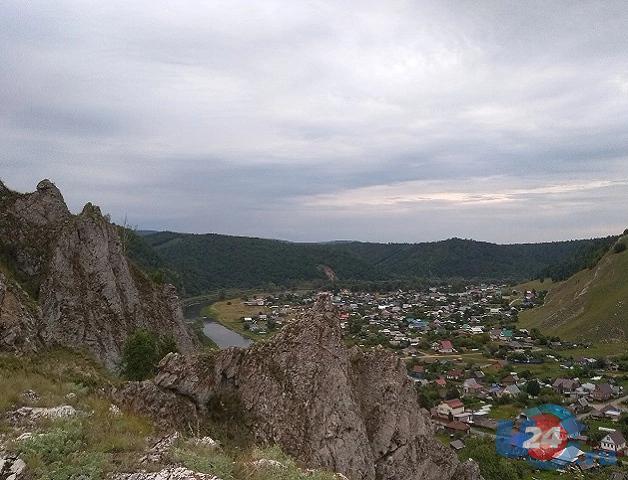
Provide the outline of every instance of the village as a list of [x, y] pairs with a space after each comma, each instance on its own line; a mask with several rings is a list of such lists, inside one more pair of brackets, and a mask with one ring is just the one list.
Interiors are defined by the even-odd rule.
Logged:
[[[610, 452], [618, 457], [628, 453], [626, 438], [628, 434], [628, 396], [624, 390], [628, 385], [628, 359], [586, 355], [588, 345], [562, 341], [558, 337], [548, 338], [538, 331], [519, 328], [517, 324], [519, 311], [541, 304], [545, 293], [532, 290], [517, 291], [506, 285], [480, 284], [453, 287], [446, 285], [419, 290], [401, 290], [385, 293], [339, 290], [332, 293], [332, 301], [339, 310], [346, 343], [364, 348], [388, 348], [405, 360], [408, 377], [415, 383], [420, 403], [438, 426], [439, 438], [456, 451], [462, 451], [469, 438], [495, 439], [499, 420], [512, 420], [515, 426], [526, 419], [524, 413], [529, 408], [545, 404], [561, 405], [570, 410], [586, 428], [577, 438], [579, 447], [566, 449], [556, 468], [588, 470], [597, 466], [583, 459], [586, 452]], [[258, 335], [268, 335], [307, 310], [316, 297], [315, 292], [246, 299], [247, 306], [261, 309], [259, 314], [240, 318], [244, 328]]]

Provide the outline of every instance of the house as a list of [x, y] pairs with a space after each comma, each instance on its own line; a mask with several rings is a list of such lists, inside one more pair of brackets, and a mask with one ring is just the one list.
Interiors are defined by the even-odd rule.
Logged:
[[573, 403], [569, 405], [569, 408], [572, 412], [577, 413], [582, 413], [588, 410], [589, 406], [588, 402], [585, 398], [581, 397], [580, 397]]
[[580, 383], [579, 380], [575, 379], [561, 378], [557, 378], [552, 385], [552, 388], [558, 393], [565, 395], [571, 395], [576, 389], [580, 387]]
[[599, 402], [602, 401], [606, 401], [610, 399], [613, 395], [613, 390], [610, 385], [606, 383], [607, 384], [598, 384], [593, 392], [591, 396], [594, 400]]
[[482, 416], [474, 415], [473, 421], [474, 425], [491, 430], [496, 431], [498, 427], [498, 424], [496, 420]]
[[601, 409], [600, 413], [605, 417], [610, 419], [615, 422], [618, 421], [622, 414], [622, 411], [618, 408], [612, 405], [607, 405]]
[[570, 465], [574, 465], [583, 459], [586, 453], [574, 445], [570, 445], [565, 448], [553, 456], [551, 462], [560, 467], [564, 468]]
[[438, 405], [437, 408], [438, 415], [442, 417], [449, 417], [450, 413], [453, 416], [461, 414], [464, 412], [464, 405], [460, 399], [453, 399], [451, 400], [447, 400]]
[[498, 339], [499, 339], [501, 333], [501, 329], [497, 328], [494, 328], [489, 331], [489, 335], [490, 339], [494, 341]]
[[505, 341], [511, 340], [513, 336], [513, 331], [508, 329], [503, 329], [500, 334], [499, 337], [500, 340]]
[[518, 379], [517, 375], [515, 374], [512, 374], [508, 375], [501, 380], [501, 383], [504, 385], [514, 385], [517, 383]]
[[450, 380], [458, 380], [464, 376], [464, 372], [462, 370], [458, 369], [453, 369], [446, 373], [446, 378]]
[[464, 395], [472, 395], [477, 394], [485, 388], [477, 382], [475, 378], [465, 379], [462, 386]]
[[610, 433], [603, 438], [600, 443], [600, 448], [606, 451], [618, 453], [623, 451], [626, 447], [626, 441], [622, 433], [618, 431], [615, 431]]
[[446, 354], [447, 353], [453, 353], [454, 351], [453, 345], [451, 341], [449, 340], [443, 340], [439, 342], [438, 348], [438, 352]]
[[436, 383], [437, 387], [444, 388], [446, 387], [446, 381], [443, 377], [439, 377], [439, 378], [435, 380], [435, 385]]
[[503, 359], [499, 359], [495, 361], [495, 366], [496, 364], [497, 368], [504, 368], [508, 366], [509, 364], [508, 360]]
[[517, 397], [517, 396], [521, 394], [521, 390], [516, 385], [512, 384], [514, 385], [509, 385], [503, 389], [500, 395], [501, 396]]
[[468, 424], [455, 420], [450, 422], [445, 425], [445, 429], [448, 433], [455, 434], [462, 434], [464, 435], [468, 433], [470, 429], [470, 427]]
[[489, 395], [495, 397], [500, 395], [502, 391], [502, 387], [501, 386], [493, 383], [489, 389]]

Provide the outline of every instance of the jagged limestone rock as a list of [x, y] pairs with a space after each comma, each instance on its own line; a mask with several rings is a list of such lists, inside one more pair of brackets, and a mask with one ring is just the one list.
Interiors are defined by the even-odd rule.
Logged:
[[55, 420], [73, 417], [80, 413], [75, 408], [70, 405], [62, 405], [55, 407], [22, 407], [14, 411], [8, 413], [8, 417], [11, 422], [15, 424], [20, 423], [31, 423], [42, 420]]
[[38, 317], [40, 313], [37, 308], [23, 291], [13, 282], [9, 281], [5, 275], [0, 272], [0, 350], [16, 353], [25, 352], [34, 352], [41, 346], [40, 335], [41, 324]]
[[157, 472], [141, 472], [131, 473], [115, 474], [109, 477], [112, 480], [220, 480], [219, 478], [213, 475], [196, 472], [182, 467], [169, 467]]
[[[88, 203], [79, 215], [70, 214], [59, 189], [50, 180], [42, 180], [34, 193], [20, 194], [13, 192], [0, 197], [0, 252], [10, 259], [17, 274], [29, 284], [41, 310], [38, 316], [42, 338], [46, 344], [54, 344], [87, 350], [108, 367], [114, 369], [118, 364], [125, 339], [136, 329], [145, 328], [174, 338], [180, 351], [191, 352], [197, 343], [186, 326], [174, 287], [157, 285], [127, 260], [116, 228], [102, 214], [99, 208]], [[10, 315], [19, 324], [25, 324], [22, 316]], [[5, 322], [0, 322], [0, 343], [2, 334]], [[3, 283], [0, 277], [0, 293]]]
[[308, 466], [342, 473], [352, 480], [398, 479], [403, 480], [472, 480], [480, 478], [477, 466], [471, 463], [460, 464], [456, 456], [434, 438], [434, 428], [429, 418], [421, 412], [413, 386], [407, 376], [402, 361], [392, 353], [382, 349], [371, 350], [349, 349], [344, 345], [337, 315], [329, 303], [323, 300], [309, 314], [287, 326], [273, 339], [245, 349], [230, 348], [211, 356], [186, 357], [172, 353], [163, 359], [153, 385], [150, 397], [141, 398], [142, 390], [130, 384], [129, 389], [135, 388], [133, 405], [146, 412], [154, 411], [151, 406], [161, 391], [164, 396], [176, 395], [195, 404], [201, 418], [212, 398], [235, 398], [241, 406], [241, 415], [259, 442], [281, 445], [286, 452]]
[[23, 479], [26, 468], [26, 463], [22, 459], [15, 455], [7, 454], [4, 453], [0, 455], [0, 478], [4, 480], [18, 480]]
[[151, 381], [129, 382], [119, 388], [114, 388], [110, 393], [115, 402], [134, 410], [142, 412], [151, 416], [160, 428], [167, 430], [178, 429], [188, 432], [196, 432], [200, 423], [199, 408], [192, 400], [181, 395], [161, 389]]

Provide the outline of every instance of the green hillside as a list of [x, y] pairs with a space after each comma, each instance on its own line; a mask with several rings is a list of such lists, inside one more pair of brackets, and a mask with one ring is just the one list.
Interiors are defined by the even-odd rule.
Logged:
[[307, 282], [326, 283], [330, 276], [344, 284], [355, 282], [387, 282], [391, 287], [400, 282], [419, 282], [423, 279], [468, 279], [497, 280], [513, 282], [536, 277], [542, 271], [552, 267], [564, 270], [562, 263], [587, 256], [590, 251], [608, 247], [614, 239], [610, 237], [598, 239], [528, 244], [500, 245], [456, 238], [437, 242], [408, 244], [394, 243], [337, 242], [323, 243], [298, 243], [274, 240], [213, 234], [202, 235], [159, 232], [131, 236], [128, 245], [128, 255], [146, 270], [160, 274], [170, 281], [176, 281], [185, 296], [196, 295], [223, 288], [251, 288], [272, 284], [286, 286]]
[[[538, 328], [547, 335], [557, 335], [565, 339], [609, 342], [628, 340], [628, 251], [617, 252], [612, 248], [601, 259], [595, 267], [578, 272], [567, 280], [551, 285], [544, 306], [523, 312], [520, 316], [520, 324], [527, 328]], [[624, 236], [617, 243], [628, 244], [628, 237]]]

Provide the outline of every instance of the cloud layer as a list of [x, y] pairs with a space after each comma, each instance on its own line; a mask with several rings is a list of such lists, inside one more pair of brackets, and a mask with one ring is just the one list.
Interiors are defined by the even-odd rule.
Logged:
[[357, 239], [387, 241], [418, 241], [460, 236], [504, 242], [545, 240], [605, 234], [622, 230], [628, 224], [622, 206], [628, 193], [628, 5], [624, 2], [461, 2], [367, 1], [358, 3], [346, 1], [177, 1], [97, 2], [62, 0], [58, 2], [5, 0], [0, 7], [0, 176], [14, 188], [30, 191], [39, 178], [50, 177], [62, 188], [74, 210], [90, 199], [119, 219], [126, 215], [140, 227], [202, 232], [209, 231], [302, 240]]

